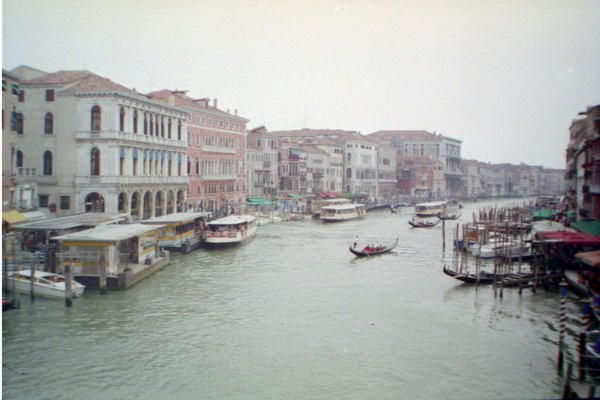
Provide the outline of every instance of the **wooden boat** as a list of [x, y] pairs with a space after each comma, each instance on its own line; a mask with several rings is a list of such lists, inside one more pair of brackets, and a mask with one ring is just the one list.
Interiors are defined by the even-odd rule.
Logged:
[[458, 213], [441, 213], [437, 215], [438, 219], [443, 220], [455, 220], [461, 217], [462, 214]]
[[366, 244], [355, 242], [351, 245], [349, 247], [350, 252], [356, 256], [361, 257], [372, 256], [386, 253], [397, 247], [398, 241], [398, 237], [395, 241], [386, 243], [378, 241], [365, 241], [376, 244]]
[[518, 282], [524, 279], [534, 278], [534, 276], [531, 272], [511, 273], [503, 273], [497, 274], [484, 270], [480, 270], [478, 278], [476, 273], [470, 272], [472, 271], [461, 272], [453, 270], [444, 266], [443, 271], [445, 274], [456, 279], [466, 283], [474, 284], [479, 281], [479, 284], [485, 284], [504, 283], [504, 286], [513, 286], [510, 281]]
[[434, 219], [416, 219], [414, 218], [408, 221], [409, 225], [410, 225], [415, 228], [427, 228], [432, 227], [442, 222], [438, 219], [432, 220]]

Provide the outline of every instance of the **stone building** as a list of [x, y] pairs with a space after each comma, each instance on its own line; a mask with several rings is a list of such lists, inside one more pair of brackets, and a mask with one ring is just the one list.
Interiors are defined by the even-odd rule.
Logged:
[[58, 71], [22, 81], [18, 109], [21, 114], [21, 132], [17, 132], [15, 144], [15, 169], [30, 170], [31, 180], [37, 182], [37, 206], [56, 215], [66, 215], [88, 211], [129, 213], [134, 220], [171, 213], [183, 207], [187, 190], [187, 143], [185, 133], [188, 114], [181, 109], [152, 100], [142, 94], [88, 71]]

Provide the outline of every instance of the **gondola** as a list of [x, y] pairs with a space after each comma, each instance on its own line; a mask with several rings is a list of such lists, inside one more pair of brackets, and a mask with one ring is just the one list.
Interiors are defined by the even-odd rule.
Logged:
[[456, 213], [453, 213], [445, 215], [441, 214], [438, 214], [438, 219], [443, 220], [455, 220], [461, 217], [462, 214]]
[[388, 252], [397, 247], [398, 241], [397, 238], [394, 242], [386, 244], [380, 243], [373, 245], [368, 244], [364, 246], [357, 246], [357, 242], [349, 246], [349, 251], [358, 257], [365, 257], [383, 254]]
[[409, 220], [408, 222], [412, 227], [417, 228], [427, 228], [432, 227], [440, 223], [440, 219], [432, 220], [416, 220], [412, 219], [414, 220]]
[[528, 272], [514, 273], [494, 274], [494, 273], [483, 270], [479, 272], [479, 279], [476, 274], [471, 272], [459, 272], [448, 268], [444, 265], [443, 271], [445, 274], [456, 279], [466, 283], [474, 284], [479, 281], [479, 284], [492, 284], [504, 281], [505, 286], [511, 284], [506, 280], [515, 279], [520, 280], [528, 278], [533, 278], [533, 274]]

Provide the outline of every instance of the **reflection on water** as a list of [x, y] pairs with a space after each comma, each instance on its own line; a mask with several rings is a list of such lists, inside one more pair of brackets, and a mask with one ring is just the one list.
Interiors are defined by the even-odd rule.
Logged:
[[[505, 289], [501, 298], [485, 285], [476, 290], [441, 273], [444, 264], [452, 264], [451, 239], [455, 220], [446, 224], [446, 252], [442, 252], [442, 225], [429, 229], [409, 229], [410, 210], [404, 209], [400, 213], [372, 212], [364, 220], [335, 224], [306, 221], [272, 224], [260, 227], [256, 238], [243, 247], [213, 251], [200, 249], [185, 256], [175, 256], [171, 265], [128, 290], [101, 295], [91, 290], [66, 310], [60, 302], [38, 299], [32, 303], [23, 297], [23, 308], [3, 314], [3, 398], [51, 399], [60, 398], [153, 399], [176, 398], [254, 399], [277, 398], [344, 399], [451, 398], [558, 398], [561, 388], [554, 371], [555, 365], [559, 300], [556, 292]], [[356, 259], [347, 249], [355, 234], [360, 237], [399, 238], [399, 246], [390, 254]], [[569, 299], [569, 312], [576, 316], [569, 321], [568, 347], [572, 346], [578, 324], [577, 300]], [[467, 206], [464, 215], [470, 215], [479, 204]]]

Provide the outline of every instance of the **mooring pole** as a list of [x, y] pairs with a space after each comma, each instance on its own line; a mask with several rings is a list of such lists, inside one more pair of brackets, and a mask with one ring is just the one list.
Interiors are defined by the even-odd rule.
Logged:
[[564, 360], [564, 334], [565, 330], [566, 310], [566, 306], [567, 284], [564, 279], [560, 283], [560, 296], [559, 319], [559, 331], [558, 354], [558, 358], [557, 369], [560, 374], [563, 370]]
[[72, 277], [71, 264], [67, 262], [64, 266], [65, 284], [65, 306], [67, 307], [71, 307], [72, 305]]
[[35, 281], [36, 265], [38, 257], [38, 255], [35, 255], [31, 262], [30, 279], [30, 295], [31, 301], [35, 301]]
[[586, 373], [585, 357], [586, 349], [586, 333], [588, 329], [589, 325], [590, 303], [590, 299], [583, 299], [582, 302], [583, 304], [582, 309], [581, 330], [579, 334], [579, 379], [584, 381]]

